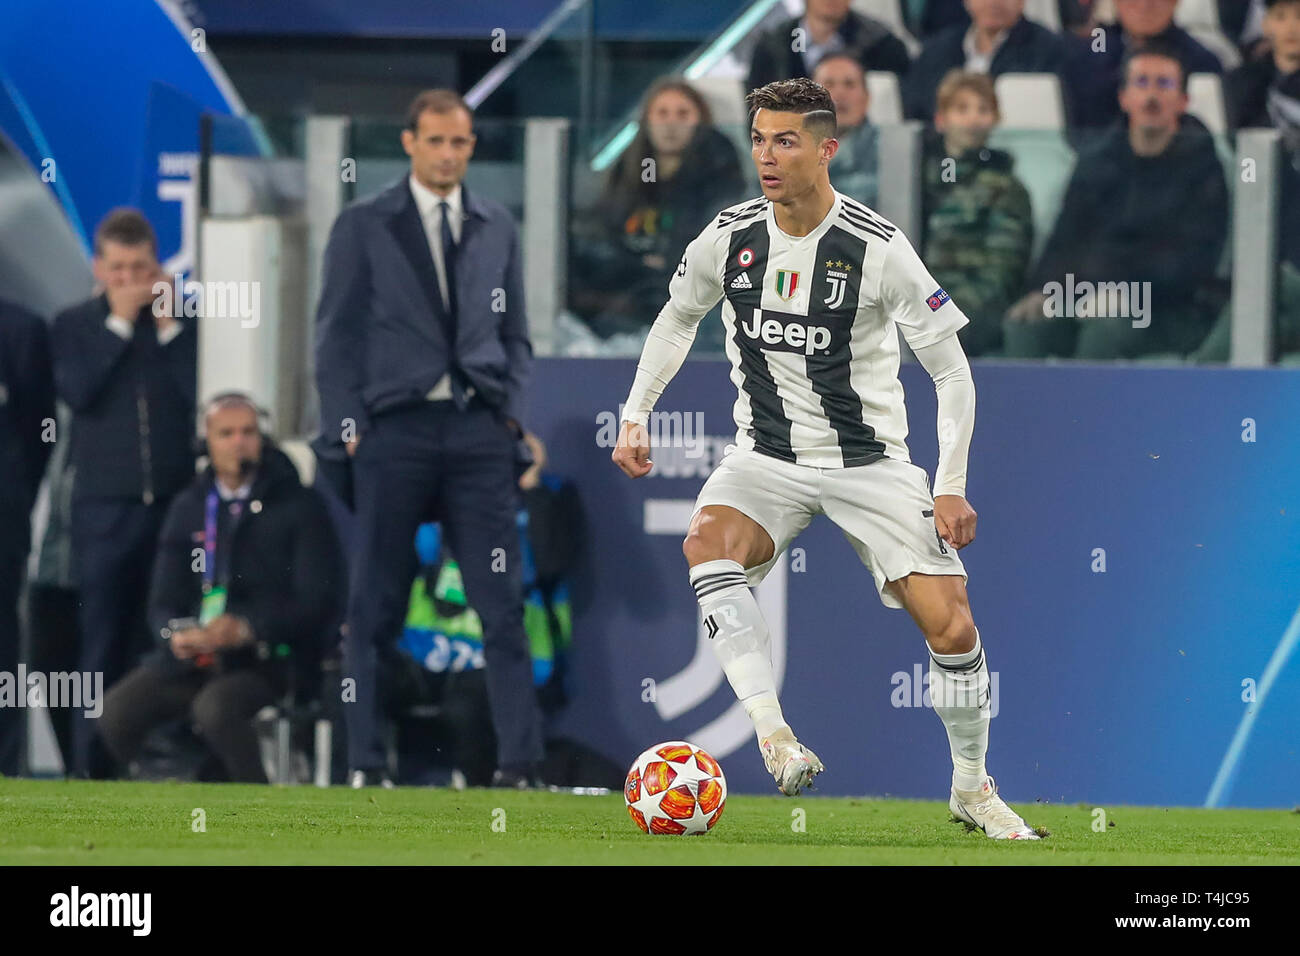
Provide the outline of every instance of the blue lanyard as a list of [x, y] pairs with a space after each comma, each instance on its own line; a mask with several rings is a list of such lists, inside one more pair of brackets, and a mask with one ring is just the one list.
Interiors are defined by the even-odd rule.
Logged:
[[205, 592], [211, 589], [215, 578], [215, 561], [217, 530], [217, 516], [219, 504], [219, 496], [214, 484], [207, 494], [205, 504], [204, 539], [204, 548], [205, 556], [203, 572], [203, 583]]
[[[220, 506], [220, 498], [215, 483], [208, 492], [205, 501], [204, 536], [204, 549], [205, 555], [203, 573], [203, 589], [205, 593], [213, 587], [216, 579], [216, 561], [218, 510]], [[244, 502], [241, 498], [231, 503], [238, 509], [235, 513], [236, 518], [241, 517]], [[230, 530], [233, 535], [234, 523]]]

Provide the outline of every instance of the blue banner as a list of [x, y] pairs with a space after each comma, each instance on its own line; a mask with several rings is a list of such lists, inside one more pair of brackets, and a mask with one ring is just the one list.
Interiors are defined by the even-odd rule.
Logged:
[[[988, 769], [1014, 801], [1293, 807], [1300, 792], [1300, 668], [1284, 639], [1300, 601], [1300, 439], [1295, 429], [1300, 372], [976, 364], [977, 416], [967, 496], [979, 514], [978, 539], [963, 551], [972, 608], [995, 682]], [[633, 482], [611, 464], [609, 440], [635, 368], [631, 361], [544, 360], [533, 377], [530, 427], [546, 441], [552, 470], [572, 476], [584, 499], [591, 546], [575, 579], [571, 703], [558, 728], [622, 763], [657, 741], [686, 738], [714, 752], [738, 792], [774, 793], [746, 719], [704, 640], [680, 545], [694, 497], [734, 434], [729, 411], [736, 394], [720, 361], [688, 361], [661, 400], [656, 428], [679, 446], [656, 449], [652, 475]], [[757, 592], [770, 625], [786, 718], [828, 766], [817, 785], [823, 793], [945, 797], [951, 768], [945, 733], [925, 694], [928, 659], [921, 635], [905, 612], [882, 608], [869, 574], [834, 525], [819, 517]], [[922, 369], [904, 366], [913, 459], [933, 474], [936, 452], [934, 388]]]

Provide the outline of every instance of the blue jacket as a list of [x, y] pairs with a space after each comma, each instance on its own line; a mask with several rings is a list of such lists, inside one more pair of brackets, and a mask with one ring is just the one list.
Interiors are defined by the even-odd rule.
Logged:
[[[448, 371], [450, 355], [440, 316], [443, 307], [432, 257], [407, 176], [376, 196], [349, 205], [336, 220], [324, 255], [322, 287], [316, 322], [316, 375], [321, 407], [321, 432], [317, 448], [342, 448], [343, 421], [350, 418], [363, 436], [373, 415], [419, 402]], [[503, 207], [462, 188], [464, 219], [457, 256], [456, 289], [459, 306], [457, 356], [459, 365], [479, 395], [505, 417], [522, 422], [522, 399], [532, 353], [527, 331], [520, 247], [516, 224]]]

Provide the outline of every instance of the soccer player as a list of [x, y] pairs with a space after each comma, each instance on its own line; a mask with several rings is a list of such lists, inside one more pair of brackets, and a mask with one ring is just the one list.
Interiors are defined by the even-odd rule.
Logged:
[[[827, 169], [837, 150], [835, 108], [826, 90], [808, 78], [773, 82], [749, 93], [752, 151], [764, 197], [726, 208], [688, 246], [670, 283], [670, 297], [648, 333], [612, 460], [633, 479], [651, 471], [646, 423], [655, 403], [684, 360], [702, 317], [721, 299], [732, 382], [738, 387], [736, 448], [721, 461], [700, 492], [683, 549], [706, 625], [726, 676], [753, 721], [764, 761], [782, 793], [794, 796], [825, 768], [814, 753], [798, 741], [782, 715], [772, 672], [767, 628], [751, 591], [816, 514], [825, 514], [841, 528], [873, 576], [883, 604], [907, 610], [927, 640], [931, 659], [931, 697], [947, 731], [954, 768], [949, 806], [954, 818], [980, 828], [992, 839], [1039, 839], [1001, 798], [987, 769], [989, 669], [967, 600], [964, 567], [956, 552], [974, 540], [976, 514], [964, 497], [968, 451], [974, 417], [974, 386], [956, 331], [969, 321], [930, 275], [904, 235], [872, 210], [832, 189]], [[896, 325], [936, 385], [941, 453], [932, 498], [927, 474], [909, 459]]]

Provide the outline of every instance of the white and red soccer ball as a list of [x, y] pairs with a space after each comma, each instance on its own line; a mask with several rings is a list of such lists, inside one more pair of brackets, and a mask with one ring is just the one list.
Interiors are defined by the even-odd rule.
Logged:
[[642, 831], [653, 834], [696, 835], [708, 832], [722, 815], [726, 797], [726, 781], [718, 762], [705, 751], [685, 741], [670, 741], [653, 746], [638, 757], [627, 775], [624, 794], [629, 814]]

